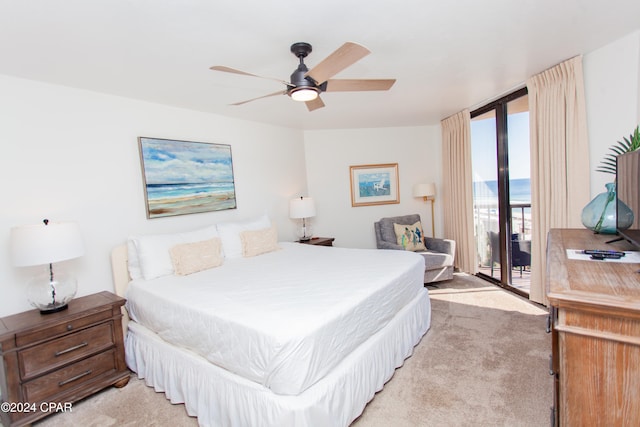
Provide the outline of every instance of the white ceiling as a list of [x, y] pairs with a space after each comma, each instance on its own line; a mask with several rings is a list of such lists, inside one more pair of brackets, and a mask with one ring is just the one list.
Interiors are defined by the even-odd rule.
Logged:
[[[180, 107], [300, 129], [324, 129], [432, 125], [464, 108], [470, 108], [524, 84], [526, 78], [577, 54], [588, 53], [640, 28], [640, 0], [460, 0], [456, 1], [408, 0], [324, 0], [317, 2], [274, 0], [0, 0], [0, 74], [15, 76]], [[371, 54], [334, 77], [339, 78], [397, 78], [396, 83], [389, 92], [350, 92], [322, 94], [326, 107], [312, 112], [286, 96], [271, 97], [240, 106], [227, 105], [285, 89], [275, 81], [210, 71], [211, 65], [224, 65], [263, 76], [287, 80], [299, 61], [288, 51], [291, 44], [300, 40], [313, 44], [313, 51], [305, 61], [310, 69], [346, 41], [358, 42], [371, 50]]]

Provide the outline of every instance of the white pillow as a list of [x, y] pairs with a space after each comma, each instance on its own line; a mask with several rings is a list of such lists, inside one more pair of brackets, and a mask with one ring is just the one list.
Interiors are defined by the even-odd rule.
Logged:
[[133, 280], [136, 280], [142, 278], [142, 274], [138, 258], [136, 247], [132, 237], [127, 240], [127, 256], [129, 277]]
[[157, 277], [173, 274], [174, 270], [170, 254], [169, 252], [170, 248], [178, 244], [208, 240], [218, 236], [216, 225], [212, 225], [195, 231], [180, 233], [135, 236], [131, 238], [135, 246], [142, 276], [146, 281]]
[[266, 214], [256, 219], [240, 222], [231, 222], [218, 224], [217, 228], [219, 236], [222, 242], [223, 250], [225, 258], [229, 259], [242, 257], [243, 252], [242, 248], [242, 244], [240, 236], [240, 232], [251, 230], [259, 230], [268, 228], [271, 226], [271, 222]]

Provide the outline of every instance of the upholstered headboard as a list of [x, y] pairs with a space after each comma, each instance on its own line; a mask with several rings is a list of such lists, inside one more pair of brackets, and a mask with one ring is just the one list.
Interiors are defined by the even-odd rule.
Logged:
[[[128, 253], [126, 244], [116, 246], [111, 253], [112, 272], [113, 276], [115, 293], [119, 296], [124, 298], [130, 279], [128, 269]], [[124, 306], [122, 309], [123, 313], [123, 317], [122, 321], [124, 336], [126, 336], [129, 318], [128, 314]]]

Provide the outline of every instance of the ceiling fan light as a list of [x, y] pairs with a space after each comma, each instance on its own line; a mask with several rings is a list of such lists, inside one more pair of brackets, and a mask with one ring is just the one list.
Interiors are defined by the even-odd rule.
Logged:
[[311, 88], [300, 88], [290, 92], [291, 98], [296, 101], [305, 102], [315, 100], [318, 96], [318, 90]]

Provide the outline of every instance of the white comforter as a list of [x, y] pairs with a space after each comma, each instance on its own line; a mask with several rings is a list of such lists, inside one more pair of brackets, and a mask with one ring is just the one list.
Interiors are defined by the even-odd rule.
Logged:
[[189, 349], [221, 367], [263, 385], [278, 394], [297, 395], [319, 380], [356, 347], [388, 323], [391, 318], [419, 292], [423, 292], [424, 258], [412, 252], [334, 248], [280, 242], [281, 250], [255, 257], [226, 260], [223, 266], [187, 276], [167, 276], [148, 281], [140, 280], [131, 282], [127, 294], [127, 307], [132, 319], [155, 332], [167, 342]]

